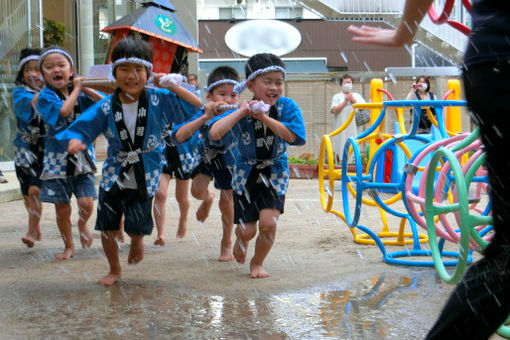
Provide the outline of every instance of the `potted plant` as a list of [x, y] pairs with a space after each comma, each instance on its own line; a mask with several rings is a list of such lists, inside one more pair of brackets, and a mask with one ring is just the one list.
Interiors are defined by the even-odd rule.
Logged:
[[318, 162], [313, 153], [304, 153], [297, 157], [290, 157], [289, 162], [290, 178], [310, 179], [318, 177]]

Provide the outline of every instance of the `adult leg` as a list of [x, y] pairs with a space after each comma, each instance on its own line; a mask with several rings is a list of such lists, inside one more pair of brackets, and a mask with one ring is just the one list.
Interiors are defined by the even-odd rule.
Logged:
[[74, 244], [72, 236], [71, 222], [70, 218], [72, 210], [70, 203], [55, 203], [57, 225], [61, 234], [61, 236], [64, 242], [65, 248], [63, 253], [56, 256], [57, 260], [58, 259], [66, 260], [73, 256], [74, 252]]
[[102, 279], [98, 280], [98, 284], [106, 286], [110, 286], [116, 282], [121, 276], [121, 270], [117, 240], [116, 242], [117, 231], [102, 231], [101, 234], [101, 240], [104, 252], [108, 262], [110, 269], [108, 273]]
[[153, 208], [153, 213], [156, 224], [157, 230], [157, 238], [154, 242], [155, 246], [156, 245], [164, 246], [166, 238], [165, 226], [166, 212], [166, 203], [168, 192], [168, 187], [170, 180], [170, 174], [162, 173], [160, 180], [160, 184], [157, 192], [155, 196]]
[[209, 184], [211, 181], [211, 177], [204, 174], [199, 173], [193, 178], [191, 188], [191, 192], [193, 197], [197, 199], [202, 200], [202, 202], [196, 213], [196, 219], [201, 222], [204, 222], [207, 218], [210, 212], [211, 207], [215, 196], [214, 192], [208, 189]]
[[190, 180], [188, 179], [182, 180], [184, 179], [176, 179], [176, 194], [175, 192], [177, 202], [178, 202], [180, 213], [178, 228], [177, 235], [178, 238], [182, 238], [186, 235], [187, 227], [187, 221], [190, 204], [189, 200]]
[[473, 264], [450, 297], [436, 323], [428, 335], [429, 339], [457, 338], [486, 339], [494, 332], [510, 313], [510, 292], [507, 287], [510, 274], [510, 192], [510, 159], [505, 156], [510, 140], [510, 107], [505, 103], [510, 87], [507, 80], [510, 75], [510, 65], [475, 65], [464, 73], [464, 81], [468, 103], [473, 110], [475, 121], [479, 124], [486, 153], [486, 163], [489, 175], [490, 191], [492, 198], [492, 212], [495, 235], [489, 246], [484, 252], [485, 258]]
[[233, 199], [233, 189], [227, 190], [221, 190], [219, 202], [219, 207], [221, 212], [221, 216], [223, 231], [221, 242], [221, 248], [219, 261], [224, 262], [229, 262], [234, 260], [232, 249], [232, 241], [231, 241], [233, 229], [234, 212]]
[[263, 263], [273, 245], [276, 234], [277, 222], [280, 215], [279, 211], [275, 209], [263, 209], [260, 211], [259, 232], [256, 242], [255, 249], [255, 253], [250, 263], [251, 278], [264, 278], [270, 275], [266, 272], [263, 267]]
[[83, 248], [90, 248], [93, 242], [93, 238], [88, 228], [87, 223], [89, 219], [92, 214], [94, 206], [94, 201], [92, 197], [81, 197], [77, 199], [79, 214], [78, 227], [80, 235], [80, 241]]

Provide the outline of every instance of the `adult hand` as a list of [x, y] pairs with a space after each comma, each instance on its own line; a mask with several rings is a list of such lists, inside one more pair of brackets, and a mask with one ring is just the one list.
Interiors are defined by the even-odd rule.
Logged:
[[381, 29], [381, 28], [363, 25], [361, 26], [350, 25], [347, 30], [354, 35], [352, 41], [360, 43], [369, 44], [374, 44], [382, 46], [391, 47], [399, 47], [403, 46], [407, 43], [409, 44], [413, 40], [407, 41], [397, 35], [397, 31], [393, 29]]

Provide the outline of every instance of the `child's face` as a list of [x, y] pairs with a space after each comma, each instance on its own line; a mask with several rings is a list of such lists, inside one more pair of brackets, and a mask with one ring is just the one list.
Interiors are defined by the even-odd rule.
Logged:
[[283, 74], [277, 71], [262, 74], [254, 79], [253, 81], [248, 81], [247, 84], [249, 90], [253, 92], [255, 100], [263, 100], [267, 104], [272, 105], [276, 104], [276, 103], [283, 92], [284, 81]]
[[117, 82], [117, 86], [126, 94], [134, 98], [138, 99], [144, 88], [147, 82], [147, 73], [146, 69], [143, 65], [132, 63], [123, 63], [115, 68], [115, 77]]
[[43, 82], [40, 71], [38, 61], [36, 60], [29, 60], [23, 67], [23, 79], [25, 83], [34, 89], [38, 90], [42, 88], [43, 86]]
[[67, 58], [63, 55], [58, 53], [51, 53], [45, 57], [41, 66], [44, 79], [49, 85], [57, 89], [67, 89], [69, 79], [73, 73], [73, 69]]
[[212, 93], [208, 92], [207, 96], [207, 100], [213, 102], [225, 102], [230, 105], [236, 104], [238, 100], [238, 94], [234, 90], [234, 84], [224, 84], [217, 86], [213, 89]]

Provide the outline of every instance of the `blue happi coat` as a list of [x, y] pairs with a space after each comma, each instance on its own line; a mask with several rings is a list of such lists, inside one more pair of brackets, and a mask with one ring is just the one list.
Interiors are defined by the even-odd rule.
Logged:
[[42, 131], [38, 127], [31, 124], [34, 120], [43, 119], [37, 111], [33, 108], [31, 103], [36, 93], [33, 89], [27, 87], [17, 87], [14, 89], [12, 97], [14, 106], [14, 112], [16, 116], [17, 131], [13, 142], [14, 148], [14, 157], [15, 165], [21, 167], [31, 167], [34, 161], [42, 163], [42, 159], [37, 159], [37, 156], [31, 150], [31, 144], [38, 143], [43, 136], [41, 135]]
[[[222, 155], [223, 164], [228, 167], [234, 167], [235, 154], [237, 151], [235, 144], [229, 143], [227, 145], [215, 143], [214, 141], [210, 140], [208, 132], [209, 128], [209, 121], [201, 126], [199, 130], [190, 138], [182, 143], [189, 142], [192, 149], [192, 153], [196, 154], [197, 165], [203, 162], [207, 163], [211, 160], [219, 153]], [[188, 120], [180, 124], [175, 125], [171, 137], [172, 142], [177, 145], [179, 144], [175, 137], [177, 132], [182, 126], [199, 118], [204, 114], [204, 108], [203, 108]]]
[[[285, 195], [289, 181], [289, 174], [288, 159], [286, 153], [289, 143], [276, 135], [274, 136], [272, 157], [270, 159], [260, 160], [256, 158], [256, 141], [254, 129], [254, 119], [248, 116], [239, 121], [221, 141], [221, 143], [226, 144], [232, 143], [237, 144], [237, 149], [238, 153], [235, 160], [235, 165], [233, 173], [232, 184], [233, 189], [237, 194], [242, 195], [243, 190], [251, 171], [256, 164], [263, 164], [270, 167], [271, 173], [270, 182], [279, 195]], [[305, 127], [300, 108], [297, 105], [291, 98], [284, 97], [280, 97], [276, 105], [278, 115], [277, 119], [296, 135], [296, 139], [291, 145], [304, 145], [306, 140], [305, 133]], [[232, 113], [232, 110], [212, 119], [209, 125], [211, 126], [220, 119]]]
[[[174, 121], [182, 121], [186, 115], [185, 110], [191, 109], [191, 105], [184, 105], [184, 101], [167, 89], [146, 89], [149, 96], [149, 108], [147, 114], [147, 124], [142, 149], [140, 154], [143, 160], [145, 178], [148, 196], [151, 197], [155, 195], [159, 186], [159, 181], [162, 169], [165, 162], [163, 155], [164, 145], [163, 137], [167, 127]], [[103, 164], [101, 186], [105, 191], [109, 191], [114, 184], [119, 180], [119, 174], [129, 155], [124, 149], [116, 126], [111, 104], [112, 94], [90, 108], [79, 117], [68, 129], [57, 136], [59, 140], [79, 139], [87, 145], [91, 144], [102, 132], [108, 141], [107, 156]], [[182, 145], [180, 151], [192, 162], [192, 156], [187, 145]]]
[[[45, 149], [41, 179], [66, 178], [66, 173], [68, 160], [67, 145], [56, 140], [55, 136], [66, 129], [73, 121], [72, 115], [65, 117], [60, 117], [60, 111], [64, 102], [58, 96], [51, 88], [44, 88], [40, 93], [37, 100], [36, 108], [42, 116], [48, 128], [47, 134], [45, 140]], [[77, 102], [82, 113], [96, 102], [84, 93], [80, 91]], [[87, 151], [93, 160], [94, 158], [94, 148], [90, 144]]]

